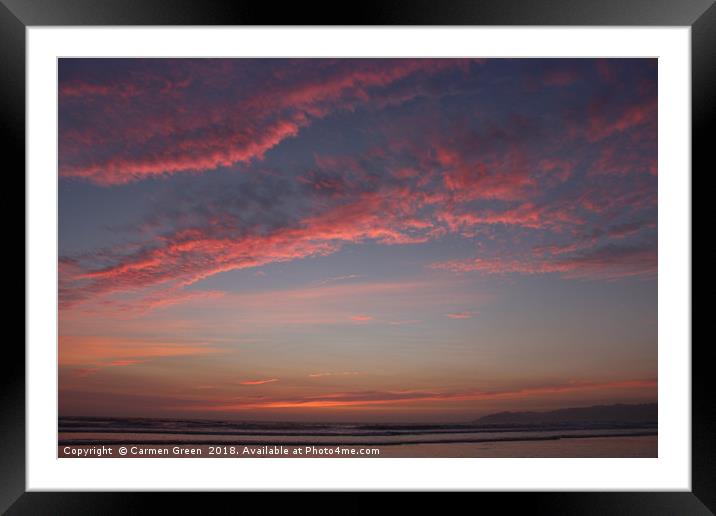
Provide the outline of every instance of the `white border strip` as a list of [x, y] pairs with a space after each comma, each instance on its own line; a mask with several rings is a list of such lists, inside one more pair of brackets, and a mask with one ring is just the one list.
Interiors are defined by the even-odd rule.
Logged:
[[[690, 28], [225, 28], [61, 28], [33, 27], [28, 29], [27, 104], [27, 248], [28, 252], [27, 357], [27, 490], [190, 490], [285, 489], [441, 489], [482, 490], [690, 490]], [[659, 459], [241, 459], [236, 461], [225, 459], [57, 459], [56, 355], [57, 139], [56, 61], [58, 56], [163, 56], [270, 57], [289, 55], [311, 57], [331, 56], [512, 57], [659, 57]]]

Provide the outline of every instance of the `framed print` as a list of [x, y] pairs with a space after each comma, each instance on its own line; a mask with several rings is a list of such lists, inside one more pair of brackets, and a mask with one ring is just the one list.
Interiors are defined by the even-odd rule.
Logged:
[[261, 13], [252, 6], [147, 3], [139, 12], [114, 1], [98, 7], [80, 2], [4, 2], [2, 47], [9, 79], [2, 103], [13, 151], [26, 171], [26, 350], [8, 362], [3, 449], [5, 506], [9, 513], [125, 511], [156, 491], [481, 491], [530, 491], [519, 496], [492, 494], [508, 505], [526, 503], [542, 512], [709, 514], [713, 507], [713, 411], [707, 398], [705, 345], [691, 341], [691, 170], [705, 154], [712, 90], [716, 10], [710, 1], [653, 6], [643, 2], [497, 5], [456, 1], [451, 9], [420, 2], [408, 7], [389, 2], [349, 19]]

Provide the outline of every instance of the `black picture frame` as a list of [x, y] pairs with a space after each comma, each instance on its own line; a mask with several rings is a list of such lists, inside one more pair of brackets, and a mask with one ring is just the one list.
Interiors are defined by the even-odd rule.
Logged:
[[[25, 29], [32, 26], [94, 25], [428, 25], [607, 25], [690, 26], [692, 39], [692, 167], [705, 169], [714, 132], [713, 114], [716, 79], [716, 7], [713, 0], [461, 0], [363, 1], [348, 5], [336, 2], [330, 5], [283, 3], [279, 7], [266, 3], [244, 1], [184, 0], [0, 0], [0, 62], [2, 66], [0, 106], [5, 154], [15, 164], [6, 168], [8, 175], [17, 175], [25, 166]], [[691, 492], [545, 493], [478, 493], [479, 503], [497, 502], [502, 512], [522, 509], [549, 514], [713, 514], [716, 510], [716, 410], [710, 396], [711, 342], [694, 340], [692, 347], [692, 484]], [[191, 496], [187, 493], [125, 493], [25, 492], [25, 355], [19, 340], [7, 339], [5, 345], [0, 403], [0, 509], [8, 514], [108, 514], [139, 513], [152, 501], [168, 511], [174, 505], [187, 512], [206, 512], [206, 493]], [[234, 511], [226, 493], [212, 493], [224, 506], [223, 512]], [[372, 507], [368, 497], [352, 504], [355, 509]]]

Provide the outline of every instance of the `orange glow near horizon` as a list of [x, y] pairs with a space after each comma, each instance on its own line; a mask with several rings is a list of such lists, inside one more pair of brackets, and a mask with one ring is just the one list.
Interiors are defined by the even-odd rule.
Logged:
[[[333, 408], [362, 407], [374, 405], [399, 405], [430, 402], [455, 401], [476, 401], [490, 399], [522, 399], [529, 398], [539, 395], [551, 395], [569, 392], [588, 391], [599, 391], [641, 389], [653, 390], [658, 386], [657, 381], [653, 379], [642, 379], [611, 382], [574, 382], [563, 385], [527, 388], [511, 391], [471, 391], [447, 393], [439, 393], [420, 391], [405, 391], [378, 393], [370, 393], [377, 396], [384, 395], [390, 397], [385, 399], [349, 399], [355, 394], [351, 393], [344, 393], [324, 394], [318, 399], [309, 398], [300, 400], [286, 401], [273, 401], [269, 400], [257, 403], [225, 404], [191, 407], [198, 411], [225, 411], [255, 409], [270, 409]], [[277, 380], [258, 381], [259, 384]]]

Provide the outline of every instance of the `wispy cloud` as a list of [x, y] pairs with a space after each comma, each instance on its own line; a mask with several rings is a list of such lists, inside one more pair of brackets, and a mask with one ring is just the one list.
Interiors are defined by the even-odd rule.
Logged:
[[[151, 309], [200, 299], [204, 294], [185, 292], [187, 286], [223, 272], [334, 254], [351, 244], [420, 245], [451, 234], [467, 237], [530, 233], [536, 240], [555, 233], [568, 238], [617, 221], [630, 224], [656, 206], [656, 174], [653, 120], [654, 99], [644, 99], [629, 106], [613, 106], [597, 99], [582, 107], [582, 117], [570, 118], [557, 132], [565, 138], [547, 138], [543, 120], [516, 116], [474, 128], [459, 123], [446, 132], [424, 131], [405, 141], [405, 127], [383, 129], [389, 145], [371, 147], [361, 156], [316, 154], [314, 166], [294, 177], [272, 179], [266, 192], [253, 187], [201, 192], [202, 203], [168, 209], [158, 220], [146, 221], [148, 232], [140, 241], [83, 256], [62, 257], [60, 271], [60, 299], [63, 307], [119, 293], [155, 290], [161, 295], [132, 303]], [[355, 92], [393, 84], [410, 75], [439, 73], [458, 64], [385, 62], [365, 64], [356, 71], [338, 67], [329, 85], [308, 74], [291, 93], [304, 108], [297, 113], [314, 120], [306, 111], [318, 110], [318, 117], [344, 103], [369, 102]], [[521, 258], [503, 260], [501, 256], [481, 256], [472, 262], [449, 260], [435, 266], [451, 270], [559, 272], [565, 278], [573, 277], [569, 269], [600, 268], [585, 256], [574, 255], [572, 263]], [[193, 141], [205, 126], [203, 120], [185, 148], [171, 144], [172, 159], [193, 161], [193, 168], [223, 152]], [[249, 104], [260, 110], [286, 109], [284, 87], [273, 83], [265, 91], [251, 93]], [[115, 173], [101, 165], [86, 177], [108, 182], [138, 179], [143, 173], [121, 164]], [[139, 159], [150, 175], [158, 173], [166, 160], [141, 150]], [[253, 156], [262, 156], [261, 143], [250, 135], [253, 128], [243, 129]], [[327, 278], [320, 283], [356, 282], [358, 273]], [[266, 220], [256, 220], [255, 209], [245, 212], [236, 207], [259, 204]], [[595, 147], [588, 151], [568, 152], [557, 144], [565, 141], [576, 148]], [[594, 245], [608, 246], [611, 236], [604, 233]], [[210, 126], [223, 122], [224, 113], [218, 113]], [[229, 153], [243, 147], [232, 140]], [[615, 134], [628, 134], [630, 138], [610, 138]], [[166, 137], [174, 136], [171, 123]], [[268, 124], [278, 123], [270, 116]]]
[[319, 285], [323, 285], [331, 283], [347, 281], [364, 277], [362, 275], [354, 274], [345, 275], [337, 276], [325, 279], [318, 282]]
[[[247, 72], [239, 61], [214, 61], [186, 60], [180, 65], [168, 60], [152, 60], [142, 71], [94, 82], [74, 80], [60, 83], [60, 112], [70, 110], [83, 116], [75, 118], [75, 125], [67, 126], [62, 118], [60, 134], [60, 176], [68, 178], [80, 178], [104, 185], [121, 184], [146, 178], [188, 171], [201, 172], [262, 159], [265, 153], [285, 140], [294, 137], [314, 120], [323, 118], [334, 112], [352, 109], [379, 97], [374, 90], [385, 90], [408, 76], [435, 74], [464, 65], [464, 60], [382, 59], [353, 61], [349, 66], [338, 62], [331, 68], [321, 67], [318, 61], [297, 60], [273, 73], [265, 73], [247, 80]], [[381, 103], [401, 102], [407, 98], [403, 92], [395, 94], [387, 90]], [[128, 112], [142, 112], [142, 117], [127, 117]], [[228, 94], [234, 99], [230, 104], [224, 101]], [[260, 83], [252, 88], [258, 77]]]
[[478, 311], [463, 311], [461, 312], [455, 312], [446, 314], [446, 318], [447, 317], [451, 319], [470, 319], [478, 315]]
[[355, 371], [345, 371], [343, 372], [324, 372], [310, 373], [307, 377], [314, 378], [318, 378], [332, 376], [353, 376], [361, 374]]
[[356, 322], [366, 322], [374, 320], [374, 317], [369, 315], [364, 314], [360, 314], [358, 315], [354, 315], [350, 317], [350, 319]]
[[418, 319], [410, 319], [408, 320], [403, 320], [389, 321], [389, 325], [397, 326], [417, 324], [422, 322], [422, 320]]
[[652, 275], [657, 272], [657, 254], [655, 246], [636, 246], [608, 245], [603, 247], [578, 251], [570, 256], [564, 256], [560, 254], [556, 257], [528, 256], [521, 259], [479, 258], [435, 263], [431, 267], [456, 272], [468, 272], [475, 271], [487, 274], [506, 274], [510, 273], [527, 274], [543, 274], [556, 273], [568, 278], [601, 279], [610, 279], [637, 276]]
[[86, 376], [98, 372], [103, 369], [113, 367], [125, 367], [141, 364], [149, 361], [170, 357], [183, 357], [203, 355], [209, 355], [221, 352], [218, 348], [200, 343], [188, 342], [173, 342], [98, 336], [87, 336], [61, 335], [59, 339], [59, 366], [79, 371], [80, 375]]
[[477, 401], [499, 399], [524, 399], [578, 392], [628, 390], [640, 390], [656, 394], [657, 381], [653, 379], [626, 380], [598, 382], [594, 381], [573, 381], [565, 383], [493, 391], [479, 390], [448, 391], [444, 392], [427, 390], [375, 391], [340, 392], [313, 396], [267, 399], [259, 401], [251, 400], [210, 404], [195, 408], [207, 411], [228, 411], [254, 409], [309, 409], [365, 407], [380, 405], [395, 405], [455, 401]]
[[245, 380], [239, 382], [240, 385], [249, 386], [260, 385], [277, 382], [280, 380], [276, 378], [270, 378], [268, 379]]

